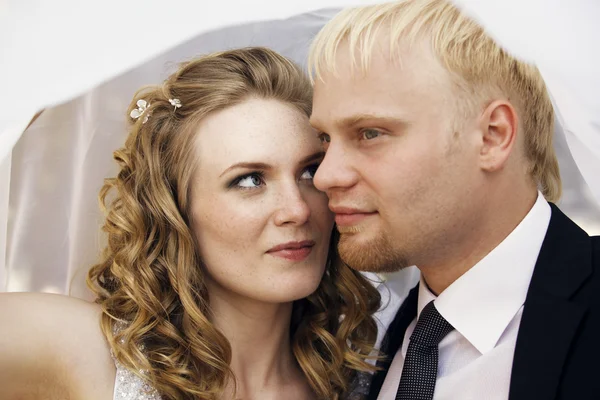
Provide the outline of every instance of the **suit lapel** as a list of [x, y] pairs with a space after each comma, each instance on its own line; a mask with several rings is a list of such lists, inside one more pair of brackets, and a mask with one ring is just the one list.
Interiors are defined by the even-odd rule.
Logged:
[[381, 351], [385, 357], [377, 361], [377, 367], [381, 369], [375, 373], [371, 382], [369, 393], [368, 400], [376, 400], [382, 387], [395, 354], [402, 345], [405, 332], [408, 327], [417, 314], [418, 294], [418, 283], [411, 291], [399, 309], [396, 315], [390, 325], [383, 339], [381, 347]]
[[537, 261], [528, 292], [516, 344], [509, 394], [509, 400], [550, 400], [555, 399], [563, 365], [567, 357], [570, 345], [586, 312], [586, 308], [569, 300], [592, 273], [591, 241], [588, 235], [570, 220], [555, 206], [551, 203], [552, 215], [546, 236]]

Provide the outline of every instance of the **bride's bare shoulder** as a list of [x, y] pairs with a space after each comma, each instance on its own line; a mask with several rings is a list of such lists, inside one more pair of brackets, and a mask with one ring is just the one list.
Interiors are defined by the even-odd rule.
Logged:
[[[20, 330], [22, 334], [35, 335], [40, 331], [56, 333], [66, 331], [76, 331], [72, 333], [90, 333], [99, 329], [99, 325], [101, 310], [99, 305], [80, 299], [63, 295], [43, 293], [2, 293], [0, 297], [0, 326]], [[28, 327], [32, 328], [30, 332], [26, 332]], [[68, 335], [68, 332], [63, 332]]]
[[100, 312], [100, 308], [97, 304], [81, 299], [60, 294], [25, 292], [17, 292], [13, 293], [0, 293], [0, 307], [5, 308], [7, 307], [25, 309], [34, 313], [40, 311], [49, 312], [56, 311], [59, 313], [66, 308], [72, 311], [87, 313]]
[[0, 375], [7, 379], [0, 378], [0, 385], [16, 386], [21, 377], [27, 377], [28, 381], [35, 381], [37, 376], [47, 380], [49, 375], [66, 381], [105, 381], [109, 384], [114, 377], [114, 367], [110, 355], [110, 351], [100, 327], [101, 308], [96, 304], [72, 297], [53, 294], [29, 293], [0, 293]]
[[62, 295], [38, 293], [5, 293], [0, 295], [0, 349], [8, 352], [6, 345], [10, 349], [27, 349], [28, 354], [68, 357], [72, 354], [76, 357], [83, 353], [107, 353], [110, 359], [110, 353], [100, 326], [101, 309], [99, 305], [76, 298]]

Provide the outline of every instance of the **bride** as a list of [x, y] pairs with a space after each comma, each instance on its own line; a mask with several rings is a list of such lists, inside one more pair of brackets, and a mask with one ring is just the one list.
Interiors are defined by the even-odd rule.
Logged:
[[160, 86], [139, 90], [127, 113], [132, 122], [125, 146], [113, 153], [121, 172], [106, 182], [99, 196], [108, 213], [104, 227], [109, 241], [101, 262], [89, 270], [88, 283], [98, 298], [94, 304], [61, 295], [24, 293], [0, 294], [0, 399], [287, 399], [338, 399], [360, 395], [361, 389], [352, 386], [359, 371], [372, 371], [368, 359], [377, 333], [372, 315], [379, 307], [379, 294], [364, 277], [339, 261], [327, 197], [313, 186], [312, 178], [323, 156], [321, 144], [308, 123], [312, 96], [310, 83], [298, 68], [287, 59], [265, 48], [247, 48], [212, 54], [184, 64]]

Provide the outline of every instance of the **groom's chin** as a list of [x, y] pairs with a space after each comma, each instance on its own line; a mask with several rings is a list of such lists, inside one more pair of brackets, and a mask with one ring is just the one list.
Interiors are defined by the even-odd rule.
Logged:
[[384, 238], [380, 236], [372, 239], [367, 239], [364, 234], [354, 233], [341, 233], [338, 248], [338, 252], [343, 262], [353, 269], [364, 272], [385, 273], [389, 273], [398, 271], [409, 265], [405, 257], [394, 250]]

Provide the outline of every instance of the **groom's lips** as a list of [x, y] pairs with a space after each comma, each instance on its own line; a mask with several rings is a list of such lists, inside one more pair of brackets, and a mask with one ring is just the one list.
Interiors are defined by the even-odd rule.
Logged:
[[366, 218], [377, 213], [364, 210], [346, 207], [338, 207], [330, 206], [330, 208], [335, 214], [335, 221], [338, 226], [351, 226], [357, 224], [362, 221]]

